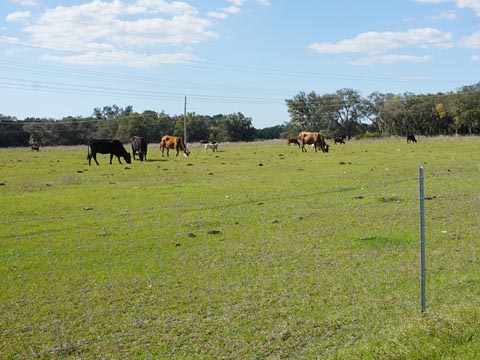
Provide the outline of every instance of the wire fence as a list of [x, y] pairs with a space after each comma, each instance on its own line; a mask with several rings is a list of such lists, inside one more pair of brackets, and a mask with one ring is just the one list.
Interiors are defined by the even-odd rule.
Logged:
[[[166, 206], [105, 212], [88, 211], [57, 217], [42, 216], [30, 219], [1, 222], [1, 260], [3, 292], [0, 298], [2, 357], [15, 359], [68, 357], [73, 358], [230, 358], [333, 357], [388, 325], [394, 327], [421, 314], [420, 275], [420, 237], [418, 179], [413, 177], [368, 186], [237, 198], [233, 196], [219, 201], [180, 202]], [[459, 300], [478, 302], [478, 266], [480, 247], [480, 177], [478, 172], [425, 175], [427, 290], [427, 310], [453, 307]]]

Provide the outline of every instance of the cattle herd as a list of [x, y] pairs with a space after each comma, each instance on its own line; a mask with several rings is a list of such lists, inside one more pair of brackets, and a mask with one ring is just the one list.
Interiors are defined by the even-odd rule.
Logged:
[[[99, 164], [96, 157], [96, 153], [105, 154], [110, 154], [110, 164], [112, 164], [113, 157], [116, 156], [121, 165], [121, 157], [129, 164], [131, 164], [132, 155], [128, 152], [120, 141], [115, 139], [93, 139], [89, 141], [87, 159], [90, 166], [92, 157], [98, 166]], [[190, 153], [181, 137], [166, 135], [161, 138], [160, 147], [163, 156], [166, 149], [166, 155], [169, 156], [169, 149], [175, 150], [177, 157], [180, 151], [182, 151], [184, 155], [188, 157]], [[138, 154], [139, 161], [146, 161], [148, 145], [145, 139], [137, 136], [133, 136], [131, 142], [131, 146], [134, 160]]]
[[[133, 156], [128, 152], [120, 141], [115, 139], [93, 139], [89, 141], [87, 159], [90, 166], [92, 157], [98, 166], [99, 164], [96, 157], [96, 153], [105, 154], [110, 154], [110, 164], [112, 164], [113, 157], [116, 156], [121, 165], [121, 156], [129, 165]], [[316, 153], [319, 148], [323, 153], [328, 153], [329, 147], [325, 140], [324, 136], [318, 132], [309, 132], [301, 131], [296, 138], [287, 138], [288, 145], [296, 145], [304, 152], [308, 152], [304, 145], [311, 145]], [[160, 149], [163, 157], [166, 149], [166, 156], [169, 156], [169, 149], [176, 151], [176, 157], [181, 152], [187, 157], [191, 154], [187, 148], [185, 143], [181, 137], [166, 135], [161, 138]], [[140, 161], [146, 161], [148, 146], [146, 140], [141, 137], [133, 136], [131, 140], [131, 146], [134, 160], [137, 154]], [[205, 146], [205, 151], [210, 150], [214, 153], [218, 148], [218, 144], [214, 142], [201, 141]], [[339, 136], [334, 138], [334, 145], [339, 144], [345, 144], [346, 136]], [[407, 134], [407, 143], [414, 142], [418, 142], [413, 134]], [[31, 150], [39, 151], [39, 146], [32, 146]]]

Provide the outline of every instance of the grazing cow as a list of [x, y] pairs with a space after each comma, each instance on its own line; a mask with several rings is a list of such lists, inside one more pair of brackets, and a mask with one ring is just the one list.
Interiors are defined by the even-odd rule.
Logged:
[[123, 145], [119, 140], [111, 139], [93, 139], [89, 141], [87, 158], [90, 166], [92, 157], [98, 166], [99, 164], [96, 158], [96, 153], [106, 154], [110, 154], [110, 165], [112, 162], [113, 156], [117, 156], [119, 163], [121, 164], [120, 157], [123, 157], [125, 161], [129, 164], [131, 164], [131, 154], [126, 151]]
[[40, 149], [40, 147], [35, 145], [33, 146], [31, 146], [31, 150], [34, 151], [39, 151]]
[[209, 143], [205, 144], [205, 151], [210, 150], [213, 152], [217, 151], [218, 145], [216, 142], [211, 142], [213, 143]]
[[297, 138], [288, 138], [287, 140], [289, 147], [291, 144], [298, 145], [300, 148], [300, 144]]
[[175, 149], [176, 151], [176, 156], [178, 156], [179, 152], [179, 151], [183, 151], [184, 155], [184, 156], [188, 157], [190, 153], [191, 152], [187, 149], [185, 144], [182, 138], [180, 137], [166, 135], [162, 137], [161, 141], [160, 146], [162, 153], [162, 158], [164, 155], [164, 151], [166, 148], [167, 152], [167, 156], [169, 156], [169, 149]]
[[413, 142], [416, 143], [417, 141], [414, 135], [412, 134], [408, 134], [407, 137], [407, 143]]
[[305, 144], [309, 144], [312, 145], [315, 150], [315, 152], [317, 152], [317, 148], [319, 148], [324, 152], [328, 152], [329, 148], [328, 144], [326, 144], [324, 137], [318, 132], [305, 132], [303, 131], [299, 133], [298, 138], [297, 138], [301, 147], [303, 153], [308, 151], [305, 148]]
[[146, 140], [141, 137], [135, 136], [133, 136], [131, 144], [133, 156], [134, 161], [135, 160], [135, 156], [138, 152], [138, 154], [140, 161], [146, 161], [147, 149], [147, 144]]
[[340, 137], [335, 137], [334, 140], [334, 145], [338, 143], [341, 144], [345, 144], [345, 138], [347, 137], [343, 136], [338, 136]]

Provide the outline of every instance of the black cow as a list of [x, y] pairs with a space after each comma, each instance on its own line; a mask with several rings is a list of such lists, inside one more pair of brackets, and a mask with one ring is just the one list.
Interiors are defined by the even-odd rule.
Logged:
[[110, 164], [112, 164], [113, 155], [117, 156], [119, 163], [121, 164], [120, 157], [123, 157], [125, 161], [129, 164], [131, 164], [131, 154], [126, 151], [123, 145], [119, 140], [111, 139], [93, 139], [89, 141], [87, 159], [90, 166], [92, 157], [98, 166], [99, 164], [96, 158], [96, 153], [106, 154], [110, 154]]
[[334, 145], [338, 143], [341, 144], [345, 144], [345, 141], [346, 137], [344, 136], [339, 136], [334, 138]]
[[413, 142], [416, 143], [417, 141], [414, 135], [412, 134], [408, 134], [407, 137], [407, 143]]
[[135, 156], [138, 152], [138, 154], [140, 161], [146, 161], [147, 149], [147, 144], [146, 140], [141, 137], [135, 136], [133, 136], [131, 146], [132, 148], [133, 158], [135, 161]]

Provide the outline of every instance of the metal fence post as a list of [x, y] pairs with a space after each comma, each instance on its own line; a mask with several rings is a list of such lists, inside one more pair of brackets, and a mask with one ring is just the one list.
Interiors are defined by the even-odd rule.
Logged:
[[425, 211], [424, 202], [425, 198], [424, 193], [424, 171], [423, 167], [419, 167], [419, 177], [420, 199], [420, 252], [421, 252], [420, 256], [421, 258], [420, 262], [421, 268], [421, 310], [423, 314], [426, 309], [426, 282], [425, 259]]

